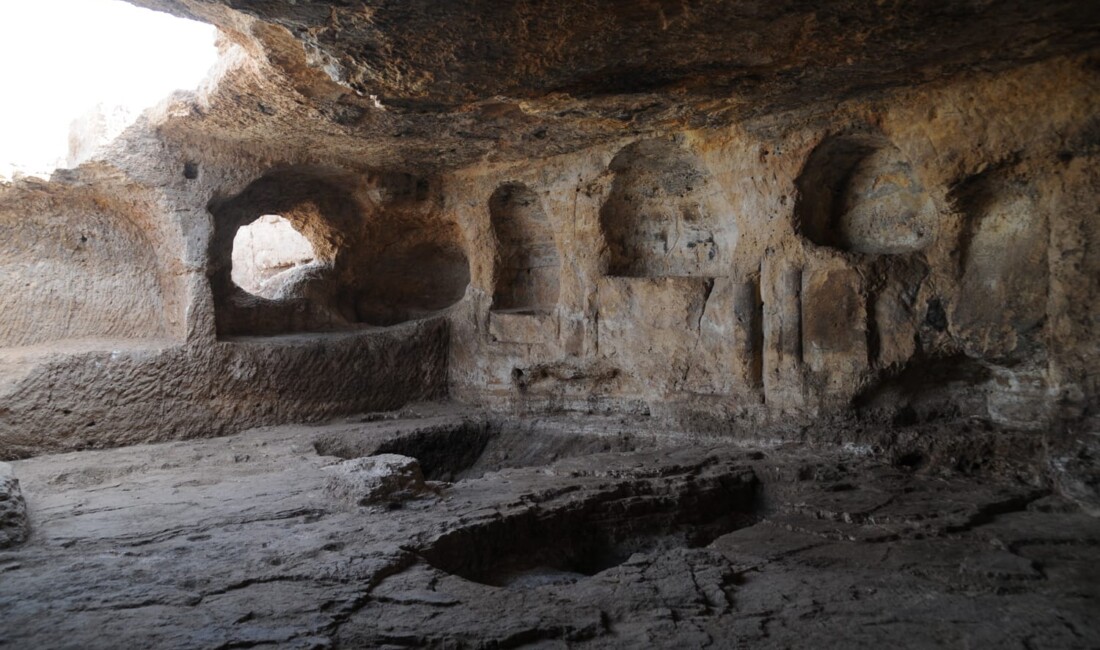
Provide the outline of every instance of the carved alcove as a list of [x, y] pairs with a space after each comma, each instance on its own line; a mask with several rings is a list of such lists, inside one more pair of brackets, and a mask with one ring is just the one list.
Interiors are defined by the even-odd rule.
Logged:
[[[214, 294], [218, 332], [222, 336], [261, 335], [353, 329], [368, 325], [386, 326], [431, 315], [461, 299], [469, 282], [469, 266], [454, 224], [441, 220], [432, 201], [400, 175], [380, 174], [370, 177], [337, 170], [307, 167], [277, 169], [262, 176], [237, 195], [209, 206], [215, 220], [215, 233], [211, 243], [211, 286]], [[301, 246], [294, 265], [267, 279], [263, 290], [251, 294], [233, 281], [233, 245], [244, 227], [265, 216], [278, 215], [307, 241], [313, 257], [307, 261], [306, 246]]]
[[491, 224], [497, 243], [497, 261], [494, 286], [493, 311], [520, 313], [544, 313], [552, 310], [558, 301], [560, 280], [560, 258], [549, 219], [537, 194], [525, 185], [518, 183], [508, 183], [496, 189], [489, 202]]
[[609, 168], [615, 175], [608, 198], [600, 210], [600, 223], [607, 246], [606, 275], [614, 277], [718, 277], [727, 275], [737, 237], [736, 223], [724, 195], [702, 162], [696, 155], [673, 140], [661, 139], [638, 142], [625, 148], [614, 157]]
[[869, 134], [830, 136], [813, 150], [796, 182], [799, 198], [795, 211], [796, 230], [804, 237], [816, 245], [865, 254], [901, 254], [919, 251], [930, 245], [936, 236], [938, 215], [935, 205], [919, 176], [899, 149], [882, 136]]

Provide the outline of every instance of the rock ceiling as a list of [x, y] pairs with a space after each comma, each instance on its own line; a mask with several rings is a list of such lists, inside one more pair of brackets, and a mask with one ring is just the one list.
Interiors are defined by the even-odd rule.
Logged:
[[[426, 170], [552, 155], [609, 140], [672, 129], [717, 126], [737, 122], [762, 126], [806, 120], [849, 99], [864, 99], [893, 89], [1090, 50], [1100, 31], [1100, 4], [1086, 0], [878, 0], [834, 0], [588, 1], [386, 0], [320, 2], [307, 0], [128, 0], [135, 4], [217, 24], [225, 35], [277, 71], [264, 81], [236, 82], [220, 90], [222, 105], [196, 119], [198, 132], [328, 150], [340, 150], [367, 165], [395, 165]], [[336, 145], [347, 135], [361, 142], [355, 147]], [[302, 110], [317, 122], [307, 127]]]

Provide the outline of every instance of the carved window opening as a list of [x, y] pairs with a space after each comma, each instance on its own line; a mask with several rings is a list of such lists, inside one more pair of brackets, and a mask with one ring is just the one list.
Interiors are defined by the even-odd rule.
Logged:
[[277, 215], [265, 215], [238, 229], [233, 241], [231, 278], [238, 287], [252, 295], [273, 300], [279, 299], [283, 285], [295, 275], [295, 270], [315, 262], [317, 258], [312, 244], [286, 219]]

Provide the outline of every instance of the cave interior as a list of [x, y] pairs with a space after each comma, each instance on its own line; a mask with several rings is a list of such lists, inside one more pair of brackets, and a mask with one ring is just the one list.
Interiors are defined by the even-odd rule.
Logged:
[[1100, 4], [1092, 0], [667, 0], [583, 2], [462, 0], [124, 0], [131, 6], [217, 27], [217, 61], [199, 88], [174, 92], [111, 136], [74, 122], [68, 163], [47, 174], [0, 177], [0, 646], [16, 648], [666, 648], [1100, 648]]

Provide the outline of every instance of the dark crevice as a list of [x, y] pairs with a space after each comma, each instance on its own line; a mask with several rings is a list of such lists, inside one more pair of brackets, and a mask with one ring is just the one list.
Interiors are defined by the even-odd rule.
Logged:
[[475, 582], [500, 587], [521, 587], [572, 582], [621, 564], [636, 553], [653, 553], [680, 547], [701, 548], [722, 535], [754, 523], [757, 483], [751, 472], [713, 477], [681, 476], [663, 485], [645, 481], [626, 482], [588, 499], [550, 510], [533, 509], [448, 532], [420, 551], [426, 561], [434, 567]]

